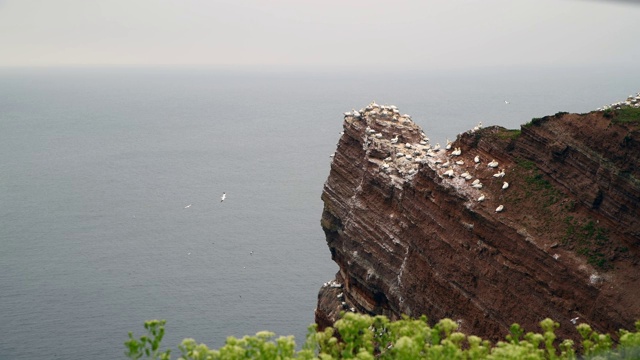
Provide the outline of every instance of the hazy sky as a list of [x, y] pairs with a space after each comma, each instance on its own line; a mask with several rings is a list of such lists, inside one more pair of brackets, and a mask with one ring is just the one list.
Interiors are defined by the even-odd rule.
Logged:
[[516, 65], [576, 65], [634, 63], [640, 62], [640, 6], [631, 1], [547, 0], [421, 0], [399, 1], [355, 0], [26, 0], [0, 0], [0, 66], [99, 65], [230, 65], [327, 66], [413, 68], [432, 68]]

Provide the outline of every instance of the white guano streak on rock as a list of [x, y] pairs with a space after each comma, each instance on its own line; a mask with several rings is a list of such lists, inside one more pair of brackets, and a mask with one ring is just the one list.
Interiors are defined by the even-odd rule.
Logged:
[[408, 257], [409, 251], [409, 247], [407, 246], [405, 246], [405, 252], [402, 265], [401, 264], [400, 270], [397, 277], [398, 288], [401, 288], [402, 284], [402, 278], [406, 265], [406, 264]]

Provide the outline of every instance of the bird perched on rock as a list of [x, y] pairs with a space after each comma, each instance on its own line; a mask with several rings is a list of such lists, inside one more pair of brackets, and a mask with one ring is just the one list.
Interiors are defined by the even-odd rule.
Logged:
[[499, 205], [495, 210], [495, 212], [502, 212], [504, 208], [504, 206], [503, 205]]
[[503, 182], [502, 188], [503, 190], [508, 188], [509, 187], [509, 183], [507, 182]]

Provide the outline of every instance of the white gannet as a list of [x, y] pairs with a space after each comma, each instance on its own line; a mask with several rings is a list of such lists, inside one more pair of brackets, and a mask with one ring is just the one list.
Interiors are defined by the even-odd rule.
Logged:
[[445, 147], [446, 150], [450, 150], [451, 148], [452, 143], [447, 137], [446, 141], [447, 143]]
[[436, 144], [433, 148], [433, 150], [437, 152], [438, 151], [440, 150], [440, 145], [441, 144], [437, 143]]
[[575, 317], [575, 318], [570, 319], [571, 323], [575, 325], [579, 319], [579, 317]]
[[460, 160], [459, 160], [455, 162], [457, 165], [464, 165], [464, 161]]
[[454, 173], [453, 169], [448, 169], [450, 170], [445, 171], [443, 175], [445, 175], [450, 177], [454, 177]]
[[481, 189], [483, 186], [483, 184], [482, 183], [478, 183], [476, 184], [472, 184], [472, 187], [477, 189]]
[[377, 139], [381, 139], [383, 136], [383, 134], [382, 133], [379, 133], [375, 134], [375, 136]]
[[506, 104], [510, 104], [510, 102], [506, 100], [504, 100], [505, 105]]
[[391, 139], [391, 143], [394, 144], [396, 144], [398, 141], [398, 135], [395, 135], [395, 137]]
[[191, 207], [192, 205], [193, 204], [189, 204], [184, 207], [186, 209]]
[[401, 157], [405, 156], [405, 154], [401, 152], [398, 152], [396, 155], [396, 157], [400, 158]]
[[499, 205], [495, 210], [495, 212], [499, 212], [503, 211], [504, 207], [503, 205]]
[[221, 201], [219, 202], [223, 202], [226, 198], [226, 194], [224, 191], [221, 197]]
[[440, 165], [440, 167], [444, 168], [448, 168], [450, 166], [450, 162], [448, 160], [447, 162]]
[[493, 177], [497, 178], [501, 178], [505, 176], [505, 173], [503, 168], [502, 170], [497, 173], [493, 174]]
[[469, 171], [466, 171], [464, 172], [459, 176], [466, 179], [466, 177], [470, 175], [468, 172]]
[[409, 143], [405, 143], [405, 148], [410, 149], [412, 148], [412, 145]]
[[352, 113], [354, 117], [359, 117], [361, 116], [360, 112], [359, 112], [354, 109], [352, 109]]
[[475, 163], [479, 163], [480, 161], [480, 160], [479, 156], [475, 156], [474, 161]]
[[421, 140], [420, 143], [420, 145], [424, 146], [428, 144], [427, 141], [423, 140]]
[[509, 183], [507, 182], [503, 182], [502, 189], [507, 189], [509, 187]]
[[479, 184], [480, 183], [480, 179], [477, 179], [473, 181], [472, 184], [473, 185]]
[[483, 194], [481, 194], [479, 198], [476, 200], [479, 202], [481, 202], [485, 200], [485, 195]]
[[457, 156], [461, 155], [461, 149], [458, 147], [457, 149], [456, 147], [452, 153], [452, 155]]
[[489, 167], [496, 168], [499, 164], [498, 162], [493, 159], [492, 160], [491, 162], [487, 164]]
[[345, 117], [347, 117], [352, 116], [352, 112], [345, 112], [343, 113]]

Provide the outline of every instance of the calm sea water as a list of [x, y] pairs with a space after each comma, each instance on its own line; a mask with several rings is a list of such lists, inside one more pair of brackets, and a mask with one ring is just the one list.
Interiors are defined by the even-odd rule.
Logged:
[[[320, 284], [332, 278], [337, 268], [330, 258], [319, 222], [322, 209], [320, 197], [342, 125], [342, 112], [370, 103], [396, 104], [402, 112], [411, 114], [433, 140], [442, 142], [480, 122], [514, 128], [534, 117], [565, 111], [585, 112], [640, 91], [640, 76], [624, 69], [520, 69], [433, 73], [262, 72], [156, 68], [152, 69], [0, 69], [0, 359], [121, 359], [128, 330], [142, 335], [144, 320], [158, 318], [167, 319], [165, 345], [175, 348], [185, 336], [218, 348], [228, 335], [241, 336], [263, 330], [294, 336], [300, 345], [312, 319]], [[227, 192], [227, 201], [220, 203], [221, 192]]]

